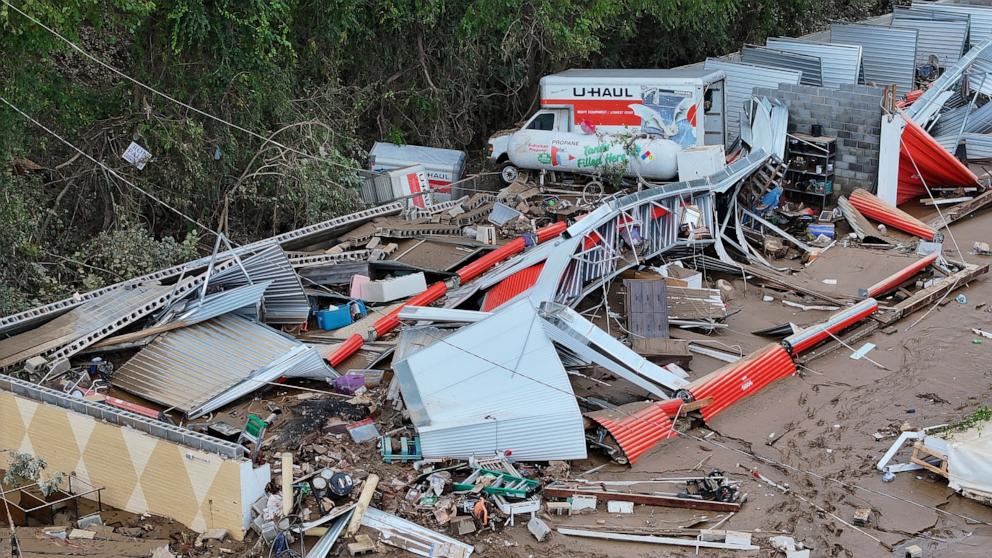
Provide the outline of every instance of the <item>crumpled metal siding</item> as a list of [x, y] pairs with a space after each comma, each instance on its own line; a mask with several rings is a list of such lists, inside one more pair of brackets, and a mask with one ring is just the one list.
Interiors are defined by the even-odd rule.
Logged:
[[969, 30], [969, 24], [968, 20], [948, 21], [942, 21], [900, 18], [895, 17], [890, 26], [897, 28], [917, 29], [918, 34], [917, 39], [915, 64], [919, 65], [928, 64], [930, 55], [937, 55], [941, 66], [950, 66], [960, 59], [963, 54]]
[[969, 133], [963, 136], [967, 158], [969, 161], [974, 160], [992, 159], [992, 135], [986, 134]]
[[758, 392], [777, 380], [795, 374], [796, 366], [786, 349], [780, 344], [775, 343], [758, 350], [739, 361], [727, 365], [708, 375], [696, 380], [688, 389], [696, 401], [712, 397], [712, 403], [704, 407], [700, 411], [705, 421], [709, 422], [717, 415], [735, 403]]
[[815, 42], [808, 42], [788, 37], [767, 38], [766, 44], [768, 48], [820, 57], [821, 66], [821, 78], [823, 86], [833, 88], [838, 88], [843, 84], [853, 84], [858, 82], [861, 66], [862, 50], [859, 45], [850, 45]]
[[934, 252], [921, 259], [914, 261], [909, 265], [895, 273], [883, 279], [864, 290], [863, 296], [877, 297], [894, 289], [920, 272], [933, 263], [939, 256], [939, 252]]
[[591, 412], [584, 414], [602, 426], [610, 433], [620, 446], [631, 465], [641, 456], [662, 441], [678, 436], [662, 402], [635, 402], [611, 409]]
[[788, 346], [793, 356], [798, 356], [823, 341], [873, 314], [878, 308], [877, 301], [872, 298], [868, 298], [850, 307], [844, 309], [832, 315], [823, 323], [813, 325], [782, 340]]
[[361, 525], [380, 531], [382, 541], [393, 546], [397, 546], [415, 554], [426, 557], [451, 558], [469, 558], [474, 550], [472, 546], [412, 522], [369, 506], [362, 517]]
[[933, 241], [938, 234], [937, 230], [903, 211], [882, 201], [876, 196], [863, 189], [858, 188], [851, 193], [847, 201], [866, 217], [922, 238], [928, 241]]
[[[264, 294], [264, 322], [269, 323], [298, 325], [307, 321], [310, 313], [310, 304], [299, 277], [284, 250], [278, 245], [273, 244], [252, 257], [244, 260], [243, 265], [253, 283], [267, 281], [273, 282]], [[212, 286], [241, 286], [249, 284], [240, 266], [235, 266], [209, 280]]]
[[725, 107], [728, 145], [740, 135], [740, 129], [745, 102], [752, 98], [754, 87], [765, 87], [775, 89], [782, 83], [799, 84], [802, 76], [800, 71], [779, 69], [753, 65], [728, 62], [712, 58], [708, 58], [703, 66], [708, 70], [722, 70], [726, 74], [725, 83]]
[[960, 133], [976, 133], [985, 134], [992, 133], [992, 103], [987, 103], [977, 108], [973, 108], [970, 104], [962, 107], [946, 110], [940, 114], [932, 132], [935, 137], [948, 136], [956, 137]]
[[172, 319], [167, 323], [182, 322], [191, 325], [234, 311], [246, 318], [257, 318], [257, 310], [267, 288], [272, 284], [270, 280], [206, 295], [202, 300], [194, 299], [187, 301], [184, 308]]
[[508, 277], [487, 292], [482, 305], [481, 311], [487, 312], [492, 311], [531, 288], [536, 282], [543, 267], [543, 263], [528, 267], [517, 272]]
[[[154, 402], [188, 412], [203, 406], [232, 387], [255, 375], [258, 381], [252, 390], [265, 386], [257, 376], [265, 370], [267, 377], [277, 378], [299, 366], [310, 368], [324, 365], [315, 351], [271, 328], [234, 315], [228, 314], [208, 321], [162, 334], [123, 365], [113, 376], [114, 386]], [[272, 371], [271, 367], [291, 354], [301, 354], [279, 370]], [[302, 353], [310, 351], [316, 355], [317, 363]]]
[[743, 63], [790, 70], [800, 70], [802, 74], [800, 83], [804, 85], [817, 86], [822, 86], [822, 73], [820, 57], [795, 52], [750, 45], [745, 45], [741, 50], [741, 59]]
[[873, 82], [879, 87], [893, 84], [897, 85], [899, 91], [910, 91], [914, 89], [916, 61], [917, 37], [918, 33], [916, 29], [856, 24], [832, 24], [830, 30], [831, 42], [842, 44], [853, 44], [862, 46], [862, 65], [865, 82]]
[[419, 435], [425, 457], [464, 457], [475, 453], [508, 450], [526, 460], [570, 459], [584, 457], [586, 450], [582, 417], [568, 378], [553, 344], [543, 331], [537, 311], [526, 298], [507, 306], [483, 320], [464, 327], [437, 343], [417, 351], [404, 360], [394, 362], [393, 368], [405, 403]]
[[934, 11], [955, 13], [970, 16], [970, 43], [975, 45], [992, 37], [992, 7], [984, 5], [941, 3], [917, 0], [913, 0], [912, 8], [921, 8]]

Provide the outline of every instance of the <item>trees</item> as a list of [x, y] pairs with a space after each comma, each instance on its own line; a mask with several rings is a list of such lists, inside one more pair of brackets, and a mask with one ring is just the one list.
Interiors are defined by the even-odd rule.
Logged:
[[[834, 5], [874, 9], [879, 0], [820, 2], [805, 0], [437, 0], [7, 0], [118, 69], [193, 106], [270, 139], [265, 141], [176, 105], [94, 63], [8, 7], [0, 5], [0, 94], [175, 209], [242, 242], [356, 208], [354, 168], [362, 166], [367, 148], [377, 139], [477, 150], [492, 131], [509, 126], [534, 108], [539, 77], [570, 66], [670, 67], [735, 49], [744, 40], [760, 40], [762, 34], [804, 30], [832, 15]], [[0, 315], [153, 266], [169, 264], [193, 228], [184, 219], [110, 176], [4, 107], [0, 109], [0, 216], [8, 226], [0, 234]], [[132, 140], [155, 155], [141, 172], [119, 158]], [[142, 265], [106, 269], [110, 252]]]

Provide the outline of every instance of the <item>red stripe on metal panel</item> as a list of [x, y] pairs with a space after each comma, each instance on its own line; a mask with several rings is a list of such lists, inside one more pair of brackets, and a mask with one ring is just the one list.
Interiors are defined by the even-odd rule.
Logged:
[[677, 436], [667, 412], [664, 402], [639, 402], [620, 406], [612, 410], [596, 411], [585, 415], [605, 428], [615, 439], [631, 464], [661, 441]]
[[779, 379], [792, 375], [796, 372], [796, 365], [784, 347], [776, 343], [759, 350], [738, 362], [732, 363], [706, 376], [695, 381], [690, 385], [689, 390], [696, 400], [712, 397], [713, 403], [701, 409], [704, 420], [709, 422], [718, 414], [733, 404], [756, 393]]
[[489, 290], [485, 296], [481, 310], [485, 312], [489, 312], [496, 309], [515, 297], [531, 288], [536, 282], [545, 264], [541, 263], [521, 270], [511, 275]]
[[937, 230], [905, 212], [884, 202], [879, 198], [863, 189], [859, 189], [853, 191], [849, 197], [850, 203], [866, 217], [922, 238], [932, 242], [937, 236]]
[[890, 276], [873, 285], [867, 289], [868, 296], [875, 297], [894, 289], [920, 272], [937, 260], [938, 252], [933, 252], [925, 257], [912, 263], [912, 264]]

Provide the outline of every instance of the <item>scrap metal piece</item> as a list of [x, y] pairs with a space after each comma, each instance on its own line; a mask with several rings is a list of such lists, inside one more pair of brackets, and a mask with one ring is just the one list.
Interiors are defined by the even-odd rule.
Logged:
[[663, 402], [634, 402], [611, 409], [590, 412], [585, 415], [606, 429], [619, 445], [628, 463], [632, 464], [660, 442], [678, 436]]
[[361, 520], [362, 525], [379, 531], [382, 542], [408, 551], [426, 558], [469, 558], [474, 551], [474, 547], [447, 536], [421, 526], [412, 522], [369, 506]]
[[264, 306], [264, 319], [265, 323], [284, 324], [300, 324], [306, 322], [311, 311], [310, 304], [299, 277], [283, 249], [279, 245], [273, 244], [259, 253], [243, 261], [244, 272], [240, 266], [216, 274], [210, 281], [210, 286], [241, 286], [271, 280], [271, 284], [263, 296]]
[[849, 199], [850, 204], [865, 216], [928, 241], [934, 241], [942, 237], [937, 230], [916, 218], [897, 208], [884, 202], [876, 196], [863, 189], [858, 188], [851, 193]]

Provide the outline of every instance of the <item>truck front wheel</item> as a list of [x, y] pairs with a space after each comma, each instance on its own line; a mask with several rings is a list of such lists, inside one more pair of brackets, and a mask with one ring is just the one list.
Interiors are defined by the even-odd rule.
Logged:
[[505, 161], [500, 168], [500, 178], [505, 185], [509, 185], [516, 181], [519, 176], [519, 170], [511, 161]]

